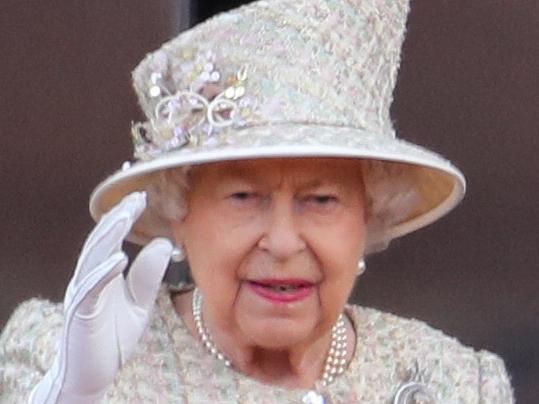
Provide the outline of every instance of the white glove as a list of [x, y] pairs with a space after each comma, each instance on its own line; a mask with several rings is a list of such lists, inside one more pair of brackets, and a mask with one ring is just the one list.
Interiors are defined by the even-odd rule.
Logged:
[[148, 322], [164, 272], [170, 259], [172, 244], [166, 239], [155, 239], [143, 249], [133, 263], [126, 279], [122, 273], [128, 262], [127, 256], [121, 249], [123, 240], [146, 206], [146, 193], [131, 193], [100, 220], [85, 242], [74, 273], [66, 292], [64, 302], [65, 319], [62, 338], [52, 366], [33, 390], [29, 399], [29, 403], [94, 403], [100, 401], [119, 370], [132, 353]]

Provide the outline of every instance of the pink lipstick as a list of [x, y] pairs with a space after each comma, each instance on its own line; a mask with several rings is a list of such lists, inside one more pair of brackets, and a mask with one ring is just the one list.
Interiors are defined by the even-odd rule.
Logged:
[[290, 303], [302, 300], [308, 297], [312, 292], [314, 285], [313, 283], [302, 279], [261, 279], [254, 281], [249, 281], [248, 284], [252, 291], [258, 295], [274, 303]]

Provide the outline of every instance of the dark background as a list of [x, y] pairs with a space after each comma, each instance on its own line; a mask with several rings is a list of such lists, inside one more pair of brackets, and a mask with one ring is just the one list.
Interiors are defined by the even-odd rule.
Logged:
[[[401, 69], [392, 112], [400, 136], [433, 149], [450, 158], [468, 177], [468, 195], [457, 209], [439, 222], [393, 243], [389, 250], [368, 260], [368, 268], [354, 292], [354, 301], [425, 321], [474, 347], [490, 349], [505, 358], [520, 403], [539, 403], [539, 221], [539, 144], [539, 2], [535, 0], [413, 0]], [[184, 27], [239, 2], [219, 1], [219, 8], [204, 0], [192, 5], [171, 0], [59, 1], [3, 1], [0, 6], [0, 225], [0, 328], [18, 302], [36, 295], [60, 301], [85, 236], [93, 225], [87, 210], [88, 197], [93, 187], [130, 157], [130, 121], [142, 119], [130, 86], [130, 72], [141, 58]]]

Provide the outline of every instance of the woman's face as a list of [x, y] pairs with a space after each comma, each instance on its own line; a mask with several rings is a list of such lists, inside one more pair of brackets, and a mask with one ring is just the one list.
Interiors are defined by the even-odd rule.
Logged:
[[280, 349], [315, 341], [330, 330], [344, 306], [353, 286], [357, 271], [357, 265], [363, 254], [365, 235], [365, 211], [359, 161], [354, 159], [266, 159], [216, 163], [200, 166], [192, 171], [191, 188], [187, 196], [189, 210], [184, 219], [172, 225], [178, 242], [184, 246], [194, 279], [204, 297], [204, 315], [213, 327], [248, 344], [271, 349]]

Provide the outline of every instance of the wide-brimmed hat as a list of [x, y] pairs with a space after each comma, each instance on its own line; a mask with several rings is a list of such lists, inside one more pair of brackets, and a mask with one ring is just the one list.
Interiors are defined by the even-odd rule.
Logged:
[[[454, 207], [464, 195], [465, 181], [459, 170], [437, 154], [396, 137], [390, 114], [410, 0], [275, 0], [256, 2], [219, 15], [181, 34], [146, 56], [133, 72], [134, 87], [148, 122], [133, 124], [134, 163], [128, 164], [97, 186], [90, 198], [90, 212], [96, 221], [124, 196], [133, 191], [147, 189], [155, 173], [162, 170], [228, 160], [298, 157], [327, 157], [375, 160], [378, 170], [366, 170], [363, 174], [366, 187], [376, 188], [379, 181], [384, 182], [384, 192], [391, 194], [391, 184], [406, 182], [406, 193], [413, 202], [403, 216], [397, 203], [389, 203], [384, 215], [397, 218], [370, 242], [382, 247], [391, 240], [435, 221]], [[148, 209], [134, 227], [128, 239], [142, 245], [157, 235], [171, 238], [169, 226], [157, 210]]]

